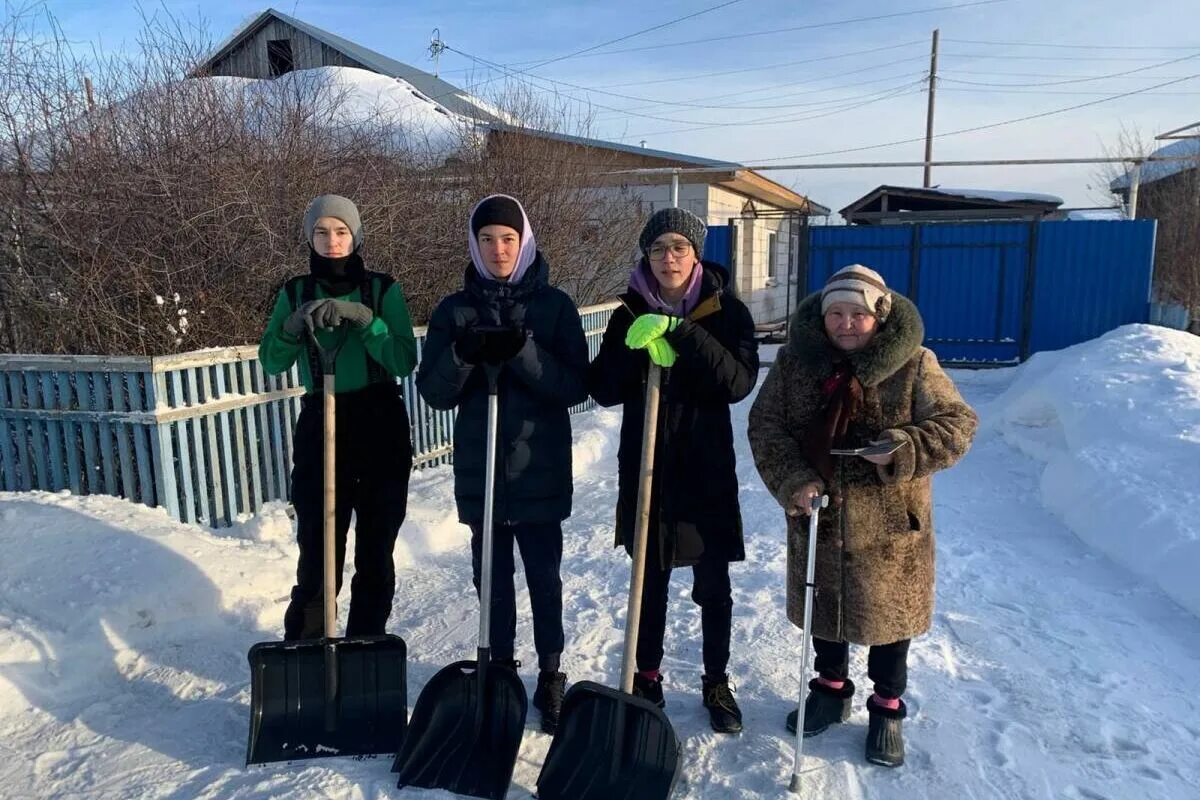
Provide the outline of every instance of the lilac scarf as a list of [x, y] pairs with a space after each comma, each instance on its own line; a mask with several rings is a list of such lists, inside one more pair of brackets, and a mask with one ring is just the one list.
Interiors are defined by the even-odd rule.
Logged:
[[629, 288], [639, 294], [653, 310], [682, 317], [695, 308], [698, 302], [702, 284], [703, 268], [701, 262], [697, 261], [688, 280], [685, 294], [677, 304], [671, 304], [664, 300], [659, 293], [660, 287], [646, 259], [642, 258], [634, 269], [630, 277]]
[[537, 251], [536, 242], [527, 214], [519, 201], [507, 195], [493, 194], [480, 200], [472, 209], [468, 222], [468, 236], [471, 259], [479, 275], [487, 281], [500, 282], [487, 268], [482, 257], [476, 237], [472, 232], [471, 220], [481, 204], [492, 197], [505, 197], [513, 201], [520, 208], [523, 220], [517, 264], [512, 274], [502, 282], [516, 284], [521, 281], [529, 267], [535, 260]]

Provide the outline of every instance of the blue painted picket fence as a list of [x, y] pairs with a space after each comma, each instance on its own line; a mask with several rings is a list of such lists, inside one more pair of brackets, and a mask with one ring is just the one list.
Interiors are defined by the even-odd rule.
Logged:
[[[258, 511], [265, 502], [290, 499], [292, 436], [303, 390], [296, 368], [275, 376], [264, 374], [253, 345], [151, 357], [0, 355], [0, 487], [7, 491], [41, 490], [113, 495], [160, 507], [179, 520], [222, 528]], [[399, 382], [410, 414], [415, 466], [419, 468], [448, 463], [452, 459], [454, 412], [434, 410], [422, 400], [411, 375]], [[579, 309], [593, 358], [615, 303]], [[573, 414], [594, 407], [590, 400], [572, 409]], [[418, 350], [423, 346], [425, 330], [418, 328]]]

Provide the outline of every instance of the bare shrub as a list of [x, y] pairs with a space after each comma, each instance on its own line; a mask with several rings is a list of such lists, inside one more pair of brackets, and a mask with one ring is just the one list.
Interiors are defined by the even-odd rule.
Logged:
[[[608, 166], [600, 155], [580, 162], [556, 157], [546, 140], [522, 136], [520, 145], [493, 146], [486, 131], [471, 125], [431, 131], [388, 115], [349, 108], [349, 88], [322, 71], [295, 72], [269, 82], [215, 77], [184, 79], [211, 49], [204, 35], [162, 15], [146, 18], [136, 56], [77, 55], [52, 24], [50, 36], [40, 31], [36, 7], [11, 12], [0, 26], [0, 345], [14, 352], [155, 354], [257, 341], [280, 283], [307, 269], [307, 251], [299, 230], [302, 212], [311, 197], [331, 191], [354, 199], [363, 214], [366, 264], [397, 277], [419, 325], [443, 295], [460, 285], [468, 257], [465, 238], [469, 208], [486, 193], [503, 190], [526, 204], [554, 280], [582, 304], [604, 299], [622, 286], [638, 231], [637, 204], [622, 192], [594, 186]], [[559, 111], [526, 95], [509, 115], [533, 129], [564, 123]]]

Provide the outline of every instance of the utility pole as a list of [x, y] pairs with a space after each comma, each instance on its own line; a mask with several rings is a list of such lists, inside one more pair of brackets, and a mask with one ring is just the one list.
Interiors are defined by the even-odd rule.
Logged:
[[429, 48], [430, 56], [434, 62], [434, 77], [438, 77], [440, 54], [446, 50], [447, 46], [440, 38], [440, 28], [435, 28], [432, 32], [430, 44]]
[[928, 83], [928, 97], [924, 171], [923, 186], [928, 189], [931, 185], [931, 171], [935, 101], [938, 55], [939, 29], [934, 29], [932, 37], [930, 68]]

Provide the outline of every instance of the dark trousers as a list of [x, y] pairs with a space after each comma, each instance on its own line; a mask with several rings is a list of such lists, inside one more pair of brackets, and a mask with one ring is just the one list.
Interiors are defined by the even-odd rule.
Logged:
[[[336, 396], [336, 586], [340, 593], [348, 530], [352, 512], [356, 518], [355, 573], [351, 583], [349, 616], [345, 636], [383, 634], [390, 613], [395, 586], [393, 547], [406, 513], [407, 493], [412, 461], [408, 416], [397, 387], [388, 383]], [[319, 393], [304, 397], [294, 437], [294, 465], [292, 473], [292, 502], [296, 512], [299, 551], [297, 578], [285, 616], [285, 640], [308, 639], [323, 637], [323, 587], [324, 511], [323, 472], [323, 397]]]
[[[907, 656], [911, 640], [902, 640], [891, 644], [870, 646], [868, 656], [868, 677], [874, 682], [874, 692], [884, 699], [900, 698], [906, 689], [907, 677]], [[815, 668], [819, 675], [829, 680], [846, 680], [848, 676], [849, 658], [849, 644], [845, 642], [833, 642], [813, 637], [813, 643], [816, 655]]]
[[[692, 599], [701, 609], [703, 663], [706, 675], [714, 677], [724, 675], [728, 664], [732, 621], [732, 601], [728, 562], [721, 560], [702, 560], [692, 567], [693, 575]], [[664, 653], [664, 641], [671, 569], [660, 569], [653, 559], [647, 559], [636, 656], [638, 671], [657, 670], [661, 665]]]
[[[493, 567], [489, 634], [492, 659], [513, 659], [516, 630], [516, 613], [514, 543], [519, 547], [530, 595], [534, 638], [540, 670], [558, 670], [564, 643], [562, 615], [562, 584], [560, 575], [563, 541], [561, 522], [496, 524], [493, 530]], [[482, 565], [482, 524], [471, 524], [471, 538], [473, 579], [478, 597]]]

